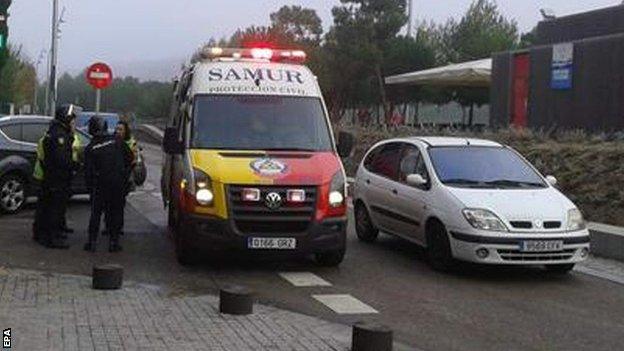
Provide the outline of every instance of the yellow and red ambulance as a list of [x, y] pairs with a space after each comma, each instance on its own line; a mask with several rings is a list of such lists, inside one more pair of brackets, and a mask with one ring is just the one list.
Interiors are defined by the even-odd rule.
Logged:
[[203, 48], [176, 82], [171, 118], [166, 129], [163, 145], [165, 152], [162, 182], [163, 199], [169, 211], [168, 220], [174, 234], [178, 261], [183, 264], [193, 263], [204, 256], [231, 250], [241, 252], [289, 252], [301, 255], [314, 255], [321, 265], [339, 265], [345, 256], [347, 216], [345, 171], [340, 158], [350, 154], [353, 143], [352, 135], [341, 133], [337, 147], [317, 78], [303, 63], [306, 56], [302, 51], [268, 49], [264, 48], [247, 49]]

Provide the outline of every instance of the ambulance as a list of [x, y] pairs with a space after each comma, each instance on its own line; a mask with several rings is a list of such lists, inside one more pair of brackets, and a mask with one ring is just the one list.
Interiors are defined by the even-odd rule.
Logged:
[[313, 256], [321, 266], [335, 266], [341, 263], [345, 255], [347, 222], [346, 179], [341, 159], [350, 155], [354, 140], [351, 134], [341, 132], [336, 145], [324, 100], [316, 77], [304, 64], [307, 55], [302, 51], [259, 48], [239, 49], [205, 48], [199, 51], [175, 84], [172, 113], [162, 142], [165, 153], [161, 184], [164, 203], [168, 210], [168, 222], [175, 241], [177, 259], [183, 265], [192, 264], [204, 258], [223, 253], [290, 253], [296, 256]]

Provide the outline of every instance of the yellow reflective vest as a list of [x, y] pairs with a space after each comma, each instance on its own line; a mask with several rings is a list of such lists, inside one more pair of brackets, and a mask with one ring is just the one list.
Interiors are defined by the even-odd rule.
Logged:
[[[45, 158], [45, 153], [44, 144], [47, 134], [39, 139], [37, 146], [36, 155], [36, 159], [33, 174], [33, 178], [38, 181], [43, 181], [45, 178], [45, 173], [43, 165]], [[82, 145], [79, 137], [74, 132], [74, 139], [72, 145], [72, 160], [77, 163], [80, 162], [81, 156], [80, 154]]]

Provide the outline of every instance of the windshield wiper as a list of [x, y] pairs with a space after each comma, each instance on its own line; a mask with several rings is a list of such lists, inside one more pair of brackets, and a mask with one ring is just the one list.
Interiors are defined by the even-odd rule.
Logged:
[[290, 151], [309, 152], [313, 152], [318, 151], [314, 149], [304, 148], [264, 148], [261, 150], [270, 151]]
[[486, 184], [496, 186], [501, 186], [522, 187], [543, 187], [545, 186], [541, 183], [525, 181], [506, 180], [502, 179], [504, 180], [497, 180], [485, 182]]
[[453, 178], [455, 179], [451, 179], [445, 180], [443, 182], [444, 184], [455, 185], [473, 187], [477, 187], [481, 188], [486, 187], [490, 187], [490, 185], [488, 184], [482, 183], [484, 182], [469, 179], [457, 178]]

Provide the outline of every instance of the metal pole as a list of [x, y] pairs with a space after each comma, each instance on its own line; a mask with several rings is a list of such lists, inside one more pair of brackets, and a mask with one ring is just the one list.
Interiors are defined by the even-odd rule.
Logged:
[[49, 101], [49, 109], [48, 113], [53, 116], [56, 110], [57, 98], [57, 84], [58, 86], [57, 78], [58, 40], [58, 0], [53, 0], [52, 28], [50, 60], [50, 69], [48, 101]]
[[413, 1], [415, 0], [408, 0], [408, 23], [407, 36], [410, 37], [412, 36], [413, 16]]
[[101, 89], [96, 89], [96, 106], [95, 108], [96, 116], [99, 115], [101, 104]]
[[50, 100], [49, 96], [50, 90], [50, 71], [51, 61], [50, 63], [51, 56], [49, 50], [46, 58], [47, 62], [46, 69], [46, 74], [47, 80], [45, 86], [45, 109], [44, 114], [46, 115], [50, 115]]

